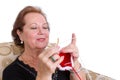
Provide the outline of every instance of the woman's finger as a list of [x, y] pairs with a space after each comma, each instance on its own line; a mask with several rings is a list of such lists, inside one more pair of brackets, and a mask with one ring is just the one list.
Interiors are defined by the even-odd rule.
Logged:
[[59, 46], [56, 46], [46, 49], [44, 53], [43, 52], [43, 56], [46, 56], [48, 58], [59, 52]]
[[50, 58], [52, 62], [56, 62], [60, 57], [57, 53], [49, 57]]
[[77, 45], [76, 44], [76, 36], [73, 32], [72, 37], [71, 44]]

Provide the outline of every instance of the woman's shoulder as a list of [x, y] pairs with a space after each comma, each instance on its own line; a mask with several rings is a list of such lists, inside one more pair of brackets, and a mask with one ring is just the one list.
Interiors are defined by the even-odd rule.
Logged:
[[5, 67], [4, 71], [11, 71], [16, 69], [17, 71], [18, 67], [17, 69], [18, 65], [19, 61], [20, 62], [18, 58], [15, 59], [17, 60], [15, 60], [10, 64], [6, 67]]
[[[34, 80], [35, 77], [36, 76], [35, 74], [37, 74], [32, 71], [31, 72], [29, 68], [27, 68], [27, 66], [25, 64], [23, 64], [23, 62], [21, 61], [18, 58], [5, 68], [3, 72], [3, 80], [9, 80], [10, 78], [11, 80], [30, 80], [33, 79]], [[31, 78], [31, 79], [28, 79]], [[33, 75], [34, 74], [34, 75]]]

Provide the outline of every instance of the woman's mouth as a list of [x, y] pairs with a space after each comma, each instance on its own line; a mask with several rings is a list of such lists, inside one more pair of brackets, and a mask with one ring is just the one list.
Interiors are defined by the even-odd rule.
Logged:
[[45, 38], [40, 38], [36, 40], [42, 42], [45, 41]]

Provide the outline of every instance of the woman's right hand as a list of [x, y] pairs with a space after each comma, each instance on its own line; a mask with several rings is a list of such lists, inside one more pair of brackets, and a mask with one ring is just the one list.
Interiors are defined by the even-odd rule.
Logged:
[[[49, 77], [49, 80], [50, 80], [51, 76], [52, 78], [52, 73], [54, 73], [56, 69], [62, 61], [63, 61], [64, 57], [60, 57], [58, 53], [59, 53], [59, 46], [56, 45], [52, 47], [46, 49], [41, 53], [40, 54], [38, 57], [39, 57], [39, 59], [38, 63], [39, 61], [38, 66], [38, 70], [37, 74], [38, 74], [40, 78], [45, 78], [44, 80], [46, 79], [47, 80], [46, 78], [48, 77]], [[50, 58], [51, 57], [55, 60], [53, 60]]]

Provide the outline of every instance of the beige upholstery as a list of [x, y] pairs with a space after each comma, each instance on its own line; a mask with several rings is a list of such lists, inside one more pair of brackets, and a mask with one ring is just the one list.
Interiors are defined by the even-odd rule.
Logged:
[[0, 43], [0, 80], [2, 80], [2, 73], [4, 68], [13, 61], [15, 60], [18, 55], [20, 55], [20, 54], [23, 50], [23, 49], [16, 46], [15, 45], [13, 42], [7, 42], [3, 43]]
[[[22, 53], [23, 49], [19, 47], [15, 46], [16, 45], [12, 42], [6, 42], [4, 43], [0, 43], [0, 80], [2, 80], [2, 73], [4, 68], [9, 64], [16, 59], [16, 57]], [[91, 76], [92, 80], [113, 80], [115, 80], [111, 78], [100, 74], [94, 72], [89, 70], [86, 71], [86, 69], [84, 69], [86, 73], [87, 80], [91, 80], [90, 78]]]

